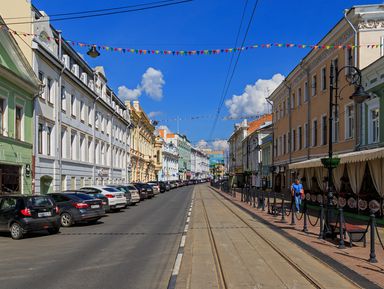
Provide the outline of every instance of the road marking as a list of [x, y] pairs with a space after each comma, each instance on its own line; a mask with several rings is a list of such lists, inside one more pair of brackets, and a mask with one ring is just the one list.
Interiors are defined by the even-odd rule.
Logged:
[[186, 235], [183, 235], [181, 239], [180, 246], [181, 247], [185, 247]]
[[187, 218], [185, 222], [185, 227], [183, 232], [182, 235], [178, 250], [178, 253], [176, 259], [170, 279], [168, 285], [167, 289], [174, 289], [176, 285], [176, 280], [180, 270], [183, 253], [186, 241], [186, 235], [188, 231], [189, 228], [190, 218], [193, 206], [193, 201], [195, 196], [195, 192], [193, 192], [191, 203], [187, 214]]
[[182, 253], [179, 253], [177, 256], [174, 268], [172, 274], [173, 275], [178, 275], [180, 269], [181, 263], [181, 262], [183, 255]]

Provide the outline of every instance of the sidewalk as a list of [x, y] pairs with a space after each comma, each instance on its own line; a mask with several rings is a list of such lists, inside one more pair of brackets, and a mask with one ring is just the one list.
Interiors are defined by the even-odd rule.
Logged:
[[[355, 278], [361, 279], [362, 283], [367, 279], [382, 287], [384, 283], [384, 251], [378, 243], [376, 246], [376, 257], [379, 263], [373, 264], [368, 262], [370, 250], [369, 243], [369, 231], [367, 234], [367, 246], [365, 249], [362, 242], [354, 243], [353, 247], [349, 249], [349, 243], [346, 241], [346, 249], [337, 249], [338, 240], [333, 241], [329, 239], [325, 240], [318, 239], [319, 229], [319, 224], [314, 227], [308, 221], [308, 233], [302, 232], [303, 226], [303, 219], [299, 220], [296, 219], [296, 225], [290, 225], [292, 216], [286, 217], [286, 223], [281, 223], [281, 215], [275, 216], [268, 214], [268, 209], [266, 204], [265, 211], [253, 207], [248, 204], [241, 201], [241, 194], [237, 193], [235, 198], [228, 194], [220, 191], [217, 188], [210, 187], [232, 202], [236, 205], [262, 219], [271, 225], [280, 229], [282, 234], [291, 237], [290, 239], [295, 240], [299, 243], [303, 244], [304, 248], [316, 257], [334, 266], [345, 275], [351, 275]], [[317, 218], [311, 215], [311, 222], [314, 223]], [[382, 229], [379, 230], [382, 234]]]

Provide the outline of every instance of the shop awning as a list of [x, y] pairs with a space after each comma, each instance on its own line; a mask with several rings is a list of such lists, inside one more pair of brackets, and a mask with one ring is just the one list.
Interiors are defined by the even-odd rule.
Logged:
[[[334, 154], [334, 156], [340, 157], [340, 164], [352, 163], [384, 158], [384, 147], [380, 148], [365, 150], [352, 152], [343, 154], [338, 154], [340, 155]], [[315, 158], [313, 159], [307, 160], [300, 162], [289, 164], [289, 169], [300, 169], [305, 168], [322, 167], [321, 158]], [[323, 156], [326, 157], [328, 156]]]

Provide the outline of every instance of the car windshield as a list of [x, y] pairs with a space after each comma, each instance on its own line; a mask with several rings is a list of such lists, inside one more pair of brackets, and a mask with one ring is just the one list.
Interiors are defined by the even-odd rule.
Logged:
[[115, 188], [110, 187], [106, 187], [102, 189], [108, 192], [121, 192], [121, 191]]
[[115, 188], [122, 192], [127, 193], [129, 192], [128, 188], [127, 188], [124, 186], [120, 186]]
[[40, 196], [36, 196], [34, 197], [29, 197], [27, 200], [27, 206], [30, 207], [38, 207], [53, 206], [54, 204], [51, 199], [50, 197]]
[[136, 187], [131, 185], [127, 186], [129, 190], [136, 190]]

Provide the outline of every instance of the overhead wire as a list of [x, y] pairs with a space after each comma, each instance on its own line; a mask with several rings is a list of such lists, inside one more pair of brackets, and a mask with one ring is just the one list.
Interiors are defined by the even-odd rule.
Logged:
[[[242, 50], [241, 49], [237, 55], [236, 61], [233, 68], [232, 72], [226, 87], [224, 95], [224, 99], [221, 101], [220, 106], [217, 113], [217, 118], [218, 118], [224, 103], [225, 96], [227, 95], [228, 91], [234, 75], [241, 55]], [[241, 47], [243, 47], [245, 42], [252, 23], [253, 18], [257, 7], [260, 0], [256, 0], [253, 8], [251, 16], [248, 23], [244, 37], [242, 41]], [[210, 133], [210, 137], [211, 139], [217, 124], [217, 120], [215, 120], [212, 128]]]
[[49, 19], [45, 19], [33, 21], [29, 21], [15, 22], [7, 23], [7, 25], [29, 24], [32, 24], [48, 22], [61, 21], [78, 19], [82, 19], [96, 17], [112, 15], [127, 13], [152, 9], [176, 5], [194, 1], [192, 0], [180, 0], [180, 1], [162, 4], [154, 5], [151, 6], [138, 8], [119, 11], [102, 13], [97, 14], [85, 15], [68, 17]]
[[[170, 2], [174, 2], [177, 0], [162, 0], [164, 1], [159, 1], [144, 3], [139, 4], [116, 7], [100, 9], [92, 10], [87, 10], [75, 12], [59, 13], [57, 13], [49, 14], [49, 17], [66, 16], [84, 14], [92, 13], [109, 11], [120, 10], [128, 8], [132, 8], [141, 6], [145, 6], [163, 3]], [[3, 18], [4, 20], [17, 19], [29, 19], [32, 17], [28, 17], [22, 16], [24, 17], [9, 17]]]

